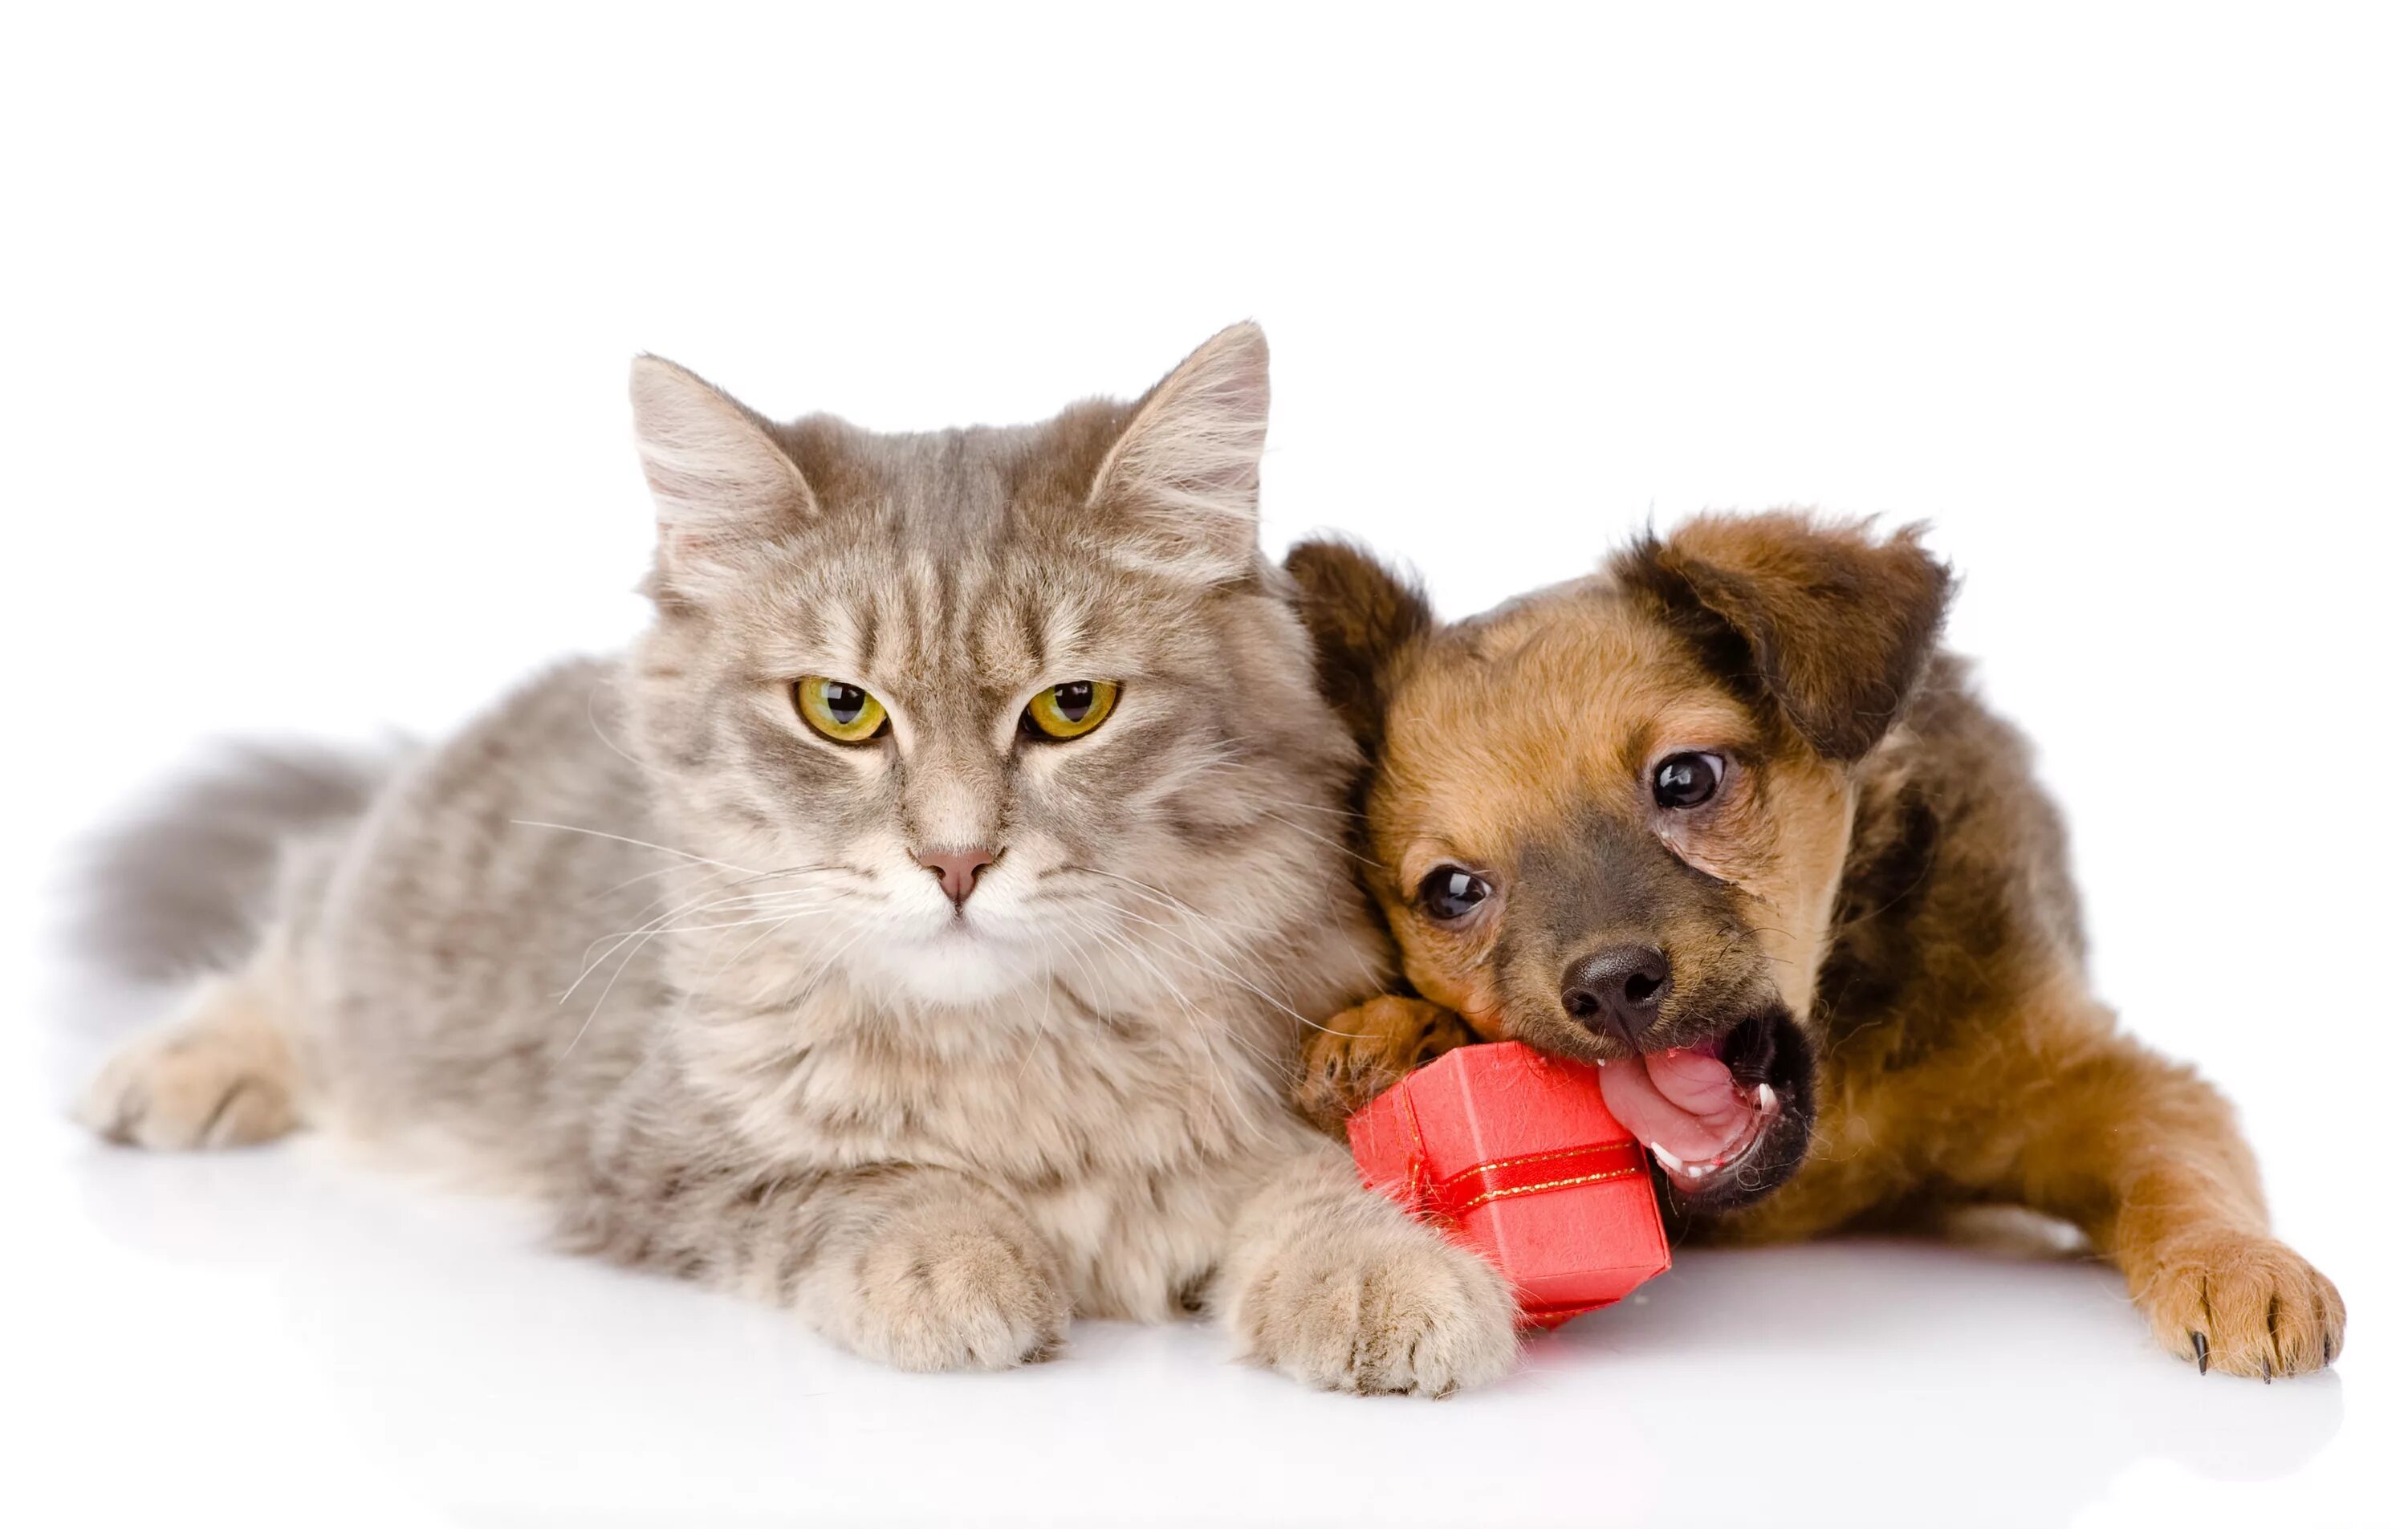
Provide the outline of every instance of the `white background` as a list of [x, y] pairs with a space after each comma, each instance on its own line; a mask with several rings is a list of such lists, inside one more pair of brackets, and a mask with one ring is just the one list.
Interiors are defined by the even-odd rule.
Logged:
[[[7, 1350], [1, 1515], [22, 1522], [632, 1524], [868, 1519], [1028, 1521], [2342, 1522], [2396, 1511], [2405, 1408], [2399, 1208], [2401, 518], [2408, 507], [2402, 27], [2383, 7], [1939, 7], [1326, 8], [530, 11], [422, 6], [265, 14], [13, 7], [0, 24], [0, 427], [6, 446], [6, 995]], [[1137, 391], [1222, 323], [1251, 315], [1271, 334], [1277, 389], [1268, 536], [1340, 525], [1419, 564], [1452, 614], [1580, 569], [1652, 516], [1788, 503], [1926, 521], [1965, 579], [1953, 636], [2032, 735], [2073, 825], [2104, 991], [2141, 1031], [2227, 1085], [2263, 1156], [2281, 1229], [2339, 1280], [2353, 1318], [2338, 1373], [2273, 1387], [2199, 1377], [2152, 1351], [2113, 1278], [2093, 1265], [1958, 1249], [1852, 1245], [1683, 1261], [1636, 1303], [1541, 1341], [1507, 1384], [1438, 1406], [1319, 1397], [1228, 1364], [1216, 1333], [1082, 1325], [1060, 1364], [997, 1379], [904, 1379], [844, 1359], [768, 1311], [544, 1254], [519, 1219], [288, 1150], [151, 1160], [92, 1147], [59, 1120], [76, 1077], [112, 1024], [48, 956], [64, 843], [213, 734], [440, 731], [544, 657], [625, 639], [650, 523], [624, 420], [626, 358], [656, 350], [781, 415], [827, 407], [886, 428], [1032, 418], [1086, 393]]]

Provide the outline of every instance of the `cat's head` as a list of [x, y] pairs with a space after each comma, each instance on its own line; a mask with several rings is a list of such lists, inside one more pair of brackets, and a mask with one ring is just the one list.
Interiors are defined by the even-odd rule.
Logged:
[[755, 933], [925, 1002], [977, 1001], [1036, 980], [1111, 971], [1170, 990], [1264, 981], [1237, 929], [1326, 922], [1329, 897], [1347, 895], [1333, 810], [1355, 752], [1321, 699], [1285, 575], [1259, 553], [1255, 498], [1269, 391], [1263, 335], [1248, 323], [1218, 334], [1136, 403], [1086, 402], [1040, 425], [877, 435], [824, 415], [772, 424], [682, 368], [647, 356], [635, 364], [632, 388], [640, 453], [659, 512], [658, 555], [646, 587], [658, 611], [630, 666], [635, 736], [685, 850], [742, 869], [726, 879]]

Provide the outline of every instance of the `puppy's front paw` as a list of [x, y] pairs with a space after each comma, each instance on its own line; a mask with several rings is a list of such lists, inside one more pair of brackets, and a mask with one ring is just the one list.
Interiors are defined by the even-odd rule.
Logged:
[[1452, 1011], [1417, 998], [1383, 995], [1335, 1016], [1308, 1036], [1294, 1099], [1300, 1112], [1325, 1132], [1342, 1136], [1347, 1118], [1422, 1064], [1479, 1037]]
[[1026, 1224], [980, 1207], [945, 1204], [905, 1214], [882, 1230], [863, 1251], [853, 1274], [852, 1308], [842, 1335], [857, 1350], [910, 1370], [1000, 1369], [1050, 1358], [1060, 1343], [1071, 1315], [1070, 1300], [1052, 1257]]
[[1364, 1393], [1409, 1393], [1437, 1397], [1498, 1379], [1511, 1368], [1516, 1352], [1515, 1301], [1502, 1276], [1478, 1255], [1400, 1216], [1383, 1224], [1340, 1223], [1305, 1235], [1269, 1258], [1236, 1295], [1234, 1324], [1248, 1357], [1318, 1388]]
[[2134, 1272], [2134, 1295], [2159, 1343], [2204, 1371], [2211, 1369], [2264, 1379], [2310, 1372], [2329, 1365], [2342, 1349], [2346, 1310], [2332, 1282], [2285, 1244], [2271, 1237], [2242, 1232], [2208, 1232], [2177, 1237], [2152, 1250], [2147, 1265]]

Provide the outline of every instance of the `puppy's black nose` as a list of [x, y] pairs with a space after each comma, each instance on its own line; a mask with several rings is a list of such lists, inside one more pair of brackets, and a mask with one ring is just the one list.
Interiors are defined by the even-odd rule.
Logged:
[[1638, 1049], [1641, 1036], [1652, 1025], [1670, 987], [1669, 965], [1661, 950], [1646, 946], [1622, 944], [1576, 959], [1566, 971], [1561, 1000], [1567, 1013], [1598, 1035], [1617, 1036]]

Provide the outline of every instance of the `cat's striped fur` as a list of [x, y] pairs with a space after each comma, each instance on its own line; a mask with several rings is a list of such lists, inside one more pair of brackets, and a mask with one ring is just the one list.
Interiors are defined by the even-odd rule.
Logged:
[[[1359, 1189], [1348, 1161], [1284, 1106], [1300, 1025], [1375, 993], [1389, 975], [1341, 847], [1353, 744], [1321, 700], [1285, 576], [1258, 552], [1254, 502], [1268, 383], [1263, 339], [1250, 324], [1220, 335], [1136, 405], [1083, 404], [1039, 426], [878, 436], [821, 416], [777, 427], [665, 362], [637, 364], [637, 428], [663, 522], [652, 627], [624, 661], [572, 664], [536, 679], [452, 740], [402, 763], [355, 822], [318, 826], [289, 858], [272, 918], [249, 958], [199, 985], [181, 1019], [112, 1062], [86, 1104], [95, 1127], [153, 1148], [231, 1144], [305, 1123], [528, 1189], [554, 1205], [569, 1243], [785, 1305], [853, 1349], [912, 1367], [1004, 1366], [1054, 1351], [1072, 1313], [1158, 1320], [1217, 1306], [1250, 1355], [1321, 1386], [1438, 1393], [1500, 1374], [1514, 1351], [1511, 1293], [1485, 1264]], [[885, 702], [892, 729], [866, 746], [831, 743], [797, 718], [791, 686], [802, 675], [839, 676]], [[1049, 744], [1014, 729], [1032, 693], [1082, 679], [1119, 682], [1119, 707], [1092, 736]], [[971, 844], [1000, 851], [958, 907], [915, 855]]]

